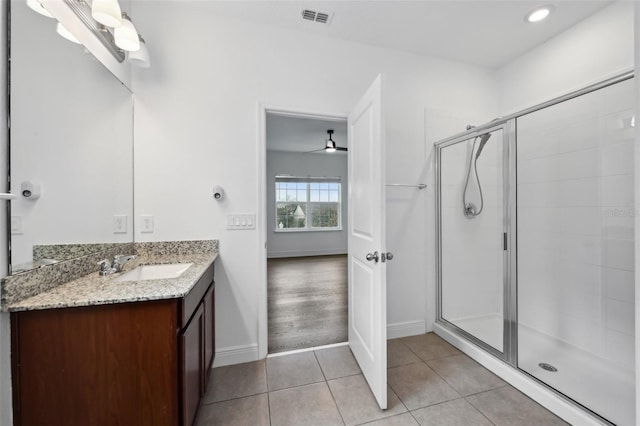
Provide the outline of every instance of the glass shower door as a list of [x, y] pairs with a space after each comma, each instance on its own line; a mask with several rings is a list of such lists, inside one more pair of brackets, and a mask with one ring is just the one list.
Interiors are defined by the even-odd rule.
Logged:
[[517, 118], [518, 346], [518, 367], [615, 424], [626, 425], [635, 424], [634, 279], [634, 166], [634, 81], [629, 79]]
[[439, 174], [440, 206], [439, 212], [440, 254], [439, 278], [440, 282], [440, 318], [462, 330], [499, 353], [504, 353], [504, 288], [507, 259], [504, 249], [505, 217], [504, 201], [505, 187], [504, 128], [499, 128], [492, 131], [439, 147]]

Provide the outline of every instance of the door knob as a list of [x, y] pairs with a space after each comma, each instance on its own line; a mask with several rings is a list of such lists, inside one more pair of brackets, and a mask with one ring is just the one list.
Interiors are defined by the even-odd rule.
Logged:
[[394, 257], [393, 253], [391, 252], [385, 252], [387, 253], [382, 253], [382, 262], [389, 261], [393, 259]]
[[379, 255], [377, 251], [373, 252], [375, 253], [368, 253], [366, 256], [366, 260], [369, 261], [374, 261], [377, 263], [379, 259]]

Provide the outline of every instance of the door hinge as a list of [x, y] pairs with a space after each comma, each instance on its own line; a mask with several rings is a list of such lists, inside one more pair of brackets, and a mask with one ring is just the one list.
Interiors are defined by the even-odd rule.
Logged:
[[503, 233], [503, 250], [506, 251], [507, 249], [507, 233]]

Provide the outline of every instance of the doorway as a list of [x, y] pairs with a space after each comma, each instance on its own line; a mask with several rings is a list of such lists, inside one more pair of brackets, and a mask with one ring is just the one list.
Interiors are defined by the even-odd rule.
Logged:
[[348, 338], [347, 219], [347, 119], [328, 117], [315, 117], [266, 112], [266, 146], [267, 288], [268, 354], [346, 342]]

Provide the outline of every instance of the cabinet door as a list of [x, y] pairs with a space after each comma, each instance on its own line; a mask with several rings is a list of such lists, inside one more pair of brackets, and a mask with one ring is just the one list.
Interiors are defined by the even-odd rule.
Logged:
[[206, 293], [203, 301], [205, 312], [205, 365], [205, 381], [208, 382], [209, 374], [215, 351], [215, 332], [214, 297], [215, 292], [213, 284]]
[[184, 331], [181, 339], [183, 360], [182, 367], [182, 388], [183, 426], [189, 426], [193, 425], [204, 386], [203, 374], [204, 362], [204, 307], [202, 303], [195, 313], [186, 329]]
[[180, 420], [178, 403], [179, 375], [178, 306], [175, 300], [158, 301], [18, 312], [11, 314], [12, 341], [14, 424], [18, 426], [73, 426], [77, 425], [106, 426], [126, 425], [145, 426], [176, 426]]

